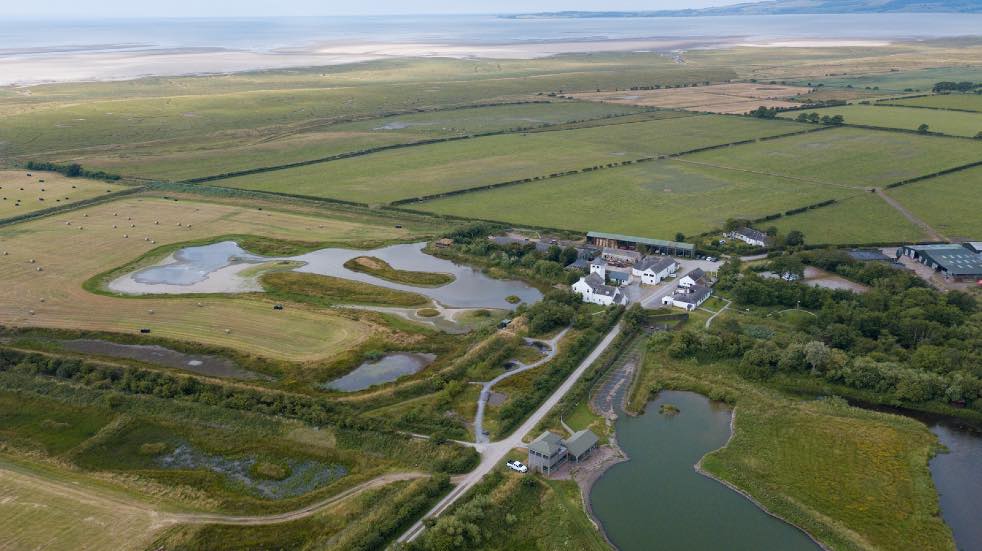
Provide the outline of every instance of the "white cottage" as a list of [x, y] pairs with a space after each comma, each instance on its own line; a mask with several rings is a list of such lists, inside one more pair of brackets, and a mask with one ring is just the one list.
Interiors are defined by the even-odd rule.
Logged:
[[581, 295], [584, 302], [607, 306], [623, 303], [624, 298], [620, 290], [612, 286], [606, 285], [604, 280], [596, 273], [592, 273], [582, 278], [572, 285], [572, 291], [577, 294]]
[[677, 262], [671, 257], [652, 256], [648, 256], [633, 267], [632, 273], [635, 277], [640, 278], [642, 284], [655, 285], [676, 272], [679, 266]]
[[711, 296], [712, 292], [711, 288], [701, 285], [693, 285], [687, 288], [677, 288], [674, 294], [666, 296], [662, 299], [662, 304], [681, 308], [690, 311], [694, 310], [707, 300]]
[[689, 288], [696, 285], [705, 285], [706, 272], [699, 268], [695, 268], [679, 279], [678, 286], [684, 288]]

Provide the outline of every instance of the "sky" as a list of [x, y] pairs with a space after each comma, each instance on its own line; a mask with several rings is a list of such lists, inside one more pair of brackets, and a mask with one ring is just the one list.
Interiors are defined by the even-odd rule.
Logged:
[[273, 2], [266, 0], [177, 0], [155, 1], [131, 0], [34, 0], [28, 1], [0, 0], [0, 16], [27, 17], [103, 18], [108, 17], [224, 17], [291, 16], [370, 15], [451, 13], [514, 13], [567, 10], [602, 11], [621, 10], [648, 10], [694, 8], [735, 3], [736, 0], [496, 0], [363, 0], [357, 2], [332, 0], [280, 0]]

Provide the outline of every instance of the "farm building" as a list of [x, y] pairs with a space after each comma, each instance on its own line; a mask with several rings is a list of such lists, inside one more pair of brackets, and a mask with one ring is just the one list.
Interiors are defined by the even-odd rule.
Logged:
[[583, 301], [604, 306], [623, 303], [624, 298], [619, 289], [610, 285], [606, 285], [604, 278], [597, 273], [591, 273], [578, 281], [572, 285], [572, 291], [577, 294], [581, 295]]
[[566, 270], [578, 270], [586, 272], [590, 270], [591, 262], [584, 258], [578, 258], [578, 259], [566, 266]]
[[698, 285], [706, 286], [706, 274], [701, 268], [695, 268], [683, 276], [678, 282], [678, 286], [684, 288], [689, 288]]
[[764, 247], [770, 243], [770, 237], [763, 232], [761, 232], [752, 228], [745, 227], [726, 233], [725, 236], [727, 237], [739, 240], [750, 245]]
[[631, 279], [631, 274], [630, 272], [615, 270], [609, 270], [607, 273], [607, 278], [613, 285], [617, 286], [621, 286], [625, 285], [629, 283]]
[[665, 296], [662, 300], [663, 305], [670, 305], [690, 311], [694, 310], [707, 300], [711, 296], [712, 292], [711, 288], [701, 285], [694, 285], [687, 287], [680, 287], [671, 295]]
[[672, 257], [648, 256], [634, 266], [632, 272], [635, 277], [641, 278], [641, 284], [655, 285], [676, 272], [679, 265]]
[[602, 278], [600, 279], [606, 280], [606, 271], [608, 266], [605, 260], [598, 258], [589, 263], [589, 272], [592, 274], [597, 274]]
[[695, 245], [684, 243], [617, 234], [598, 232], [587, 232], [587, 242], [598, 247], [636, 251], [642, 246], [647, 248], [649, 252], [663, 253], [678, 256], [694, 256]]
[[528, 465], [530, 470], [550, 474], [567, 460], [578, 462], [589, 456], [590, 452], [598, 447], [599, 439], [590, 429], [585, 429], [575, 433], [569, 438], [565, 440], [560, 436], [550, 431], [545, 431], [528, 446]]
[[853, 249], [846, 252], [847, 255], [853, 260], [861, 262], [891, 262], [895, 261], [878, 250], [872, 249]]
[[626, 265], [632, 265], [640, 261], [643, 255], [636, 251], [624, 249], [610, 248], [603, 248], [602, 258], [610, 262]]
[[905, 245], [900, 248], [900, 253], [926, 265], [941, 273], [947, 278], [958, 280], [977, 280], [982, 279], [982, 256], [967, 243], [963, 245], [951, 244]]
[[982, 253], [982, 241], [973, 241], [971, 242], [967, 242], [962, 245], [967, 248], [977, 253]]

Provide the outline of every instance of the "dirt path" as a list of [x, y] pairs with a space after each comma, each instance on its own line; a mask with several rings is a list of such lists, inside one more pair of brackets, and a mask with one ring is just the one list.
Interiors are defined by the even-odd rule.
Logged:
[[932, 227], [924, 221], [916, 216], [904, 207], [896, 200], [888, 195], [880, 188], [876, 188], [876, 194], [884, 200], [889, 205], [899, 212], [909, 221], [917, 226], [934, 241], [949, 241], [948, 238], [938, 232]]
[[769, 172], [708, 163], [674, 157], [669, 160], [700, 166], [734, 171], [795, 181], [809, 184], [853, 190], [861, 190], [861, 187], [835, 183], [788, 175]]

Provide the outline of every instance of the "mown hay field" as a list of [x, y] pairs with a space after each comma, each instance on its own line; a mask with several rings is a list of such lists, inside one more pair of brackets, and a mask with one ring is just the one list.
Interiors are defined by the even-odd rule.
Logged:
[[694, 154], [685, 159], [721, 167], [752, 171], [762, 174], [772, 174], [863, 189], [881, 186], [982, 160], [982, 142], [955, 138], [924, 136], [906, 133], [848, 128], [836, 128], [829, 130]]
[[369, 240], [405, 239], [413, 235], [412, 230], [395, 228], [391, 221], [353, 213], [330, 218], [265, 205], [265, 210], [233, 204], [187, 200], [176, 201], [150, 196], [127, 198], [0, 229], [0, 246], [7, 255], [0, 256], [0, 325], [134, 332], [149, 327], [155, 336], [228, 347], [263, 356], [299, 361], [325, 358], [355, 346], [373, 333], [373, 326], [327, 310], [297, 306], [274, 312], [271, 301], [260, 297], [213, 297], [121, 298], [94, 294], [82, 289], [83, 282], [96, 275], [129, 262], [162, 245], [237, 233], [296, 240], [360, 243]]
[[695, 234], [721, 226], [727, 218], [741, 217], [752, 219], [855, 193], [839, 187], [701, 166], [677, 159], [657, 161], [486, 191], [465, 194], [429, 201], [413, 207], [418, 209], [470, 218], [501, 220], [513, 223], [581, 230], [597, 230], [673, 240], [676, 233]]
[[794, 132], [809, 127], [797, 123], [718, 116], [699, 116], [559, 131], [495, 136], [387, 151], [361, 157], [222, 180], [220, 186], [332, 198], [376, 204], [539, 176], [659, 155], [676, 153], [702, 147]]
[[[982, 113], [973, 113], [935, 109], [926, 109], [894, 106], [890, 105], [854, 105], [812, 110], [823, 116], [842, 115], [847, 124], [911, 130], [916, 130], [922, 124], [928, 124], [930, 131], [956, 136], [973, 137], [982, 130]], [[794, 119], [800, 112], [781, 113], [782, 118]]]
[[913, 242], [928, 239], [927, 235], [917, 226], [909, 221], [900, 213], [877, 195], [863, 192], [847, 198], [836, 204], [808, 211], [761, 224], [763, 226], [775, 226], [783, 235], [795, 229], [804, 232], [806, 243], [815, 244], [852, 244], [892, 242]]
[[380, 147], [431, 139], [533, 127], [636, 113], [639, 109], [626, 106], [604, 105], [575, 102], [513, 104], [444, 110], [370, 119], [358, 122], [334, 124], [319, 130], [308, 130], [272, 137], [259, 134], [228, 140], [216, 141], [212, 138], [183, 141], [169, 145], [155, 143], [119, 152], [113, 150], [103, 153], [71, 155], [61, 160], [77, 162], [85, 166], [123, 175], [168, 180], [179, 180], [224, 174], [230, 172], [298, 162]]
[[0, 170], [0, 219], [16, 216], [44, 209], [73, 203], [125, 189], [125, 186], [82, 178], [68, 178], [58, 173], [17, 170]]
[[982, 241], [982, 166], [970, 169], [942, 176], [891, 189], [885, 191], [897, 200], [915, 215], [923, 220], [950, 239]]
[[946, 94], [942, 95], [935, 95], [923, 97], [904, 99], [891, 100], [887, 102], [892, 105], [896, 105], [916, 107], [924, 107], [938, 109], [952, 109], [982, 112], [982, 94]]

